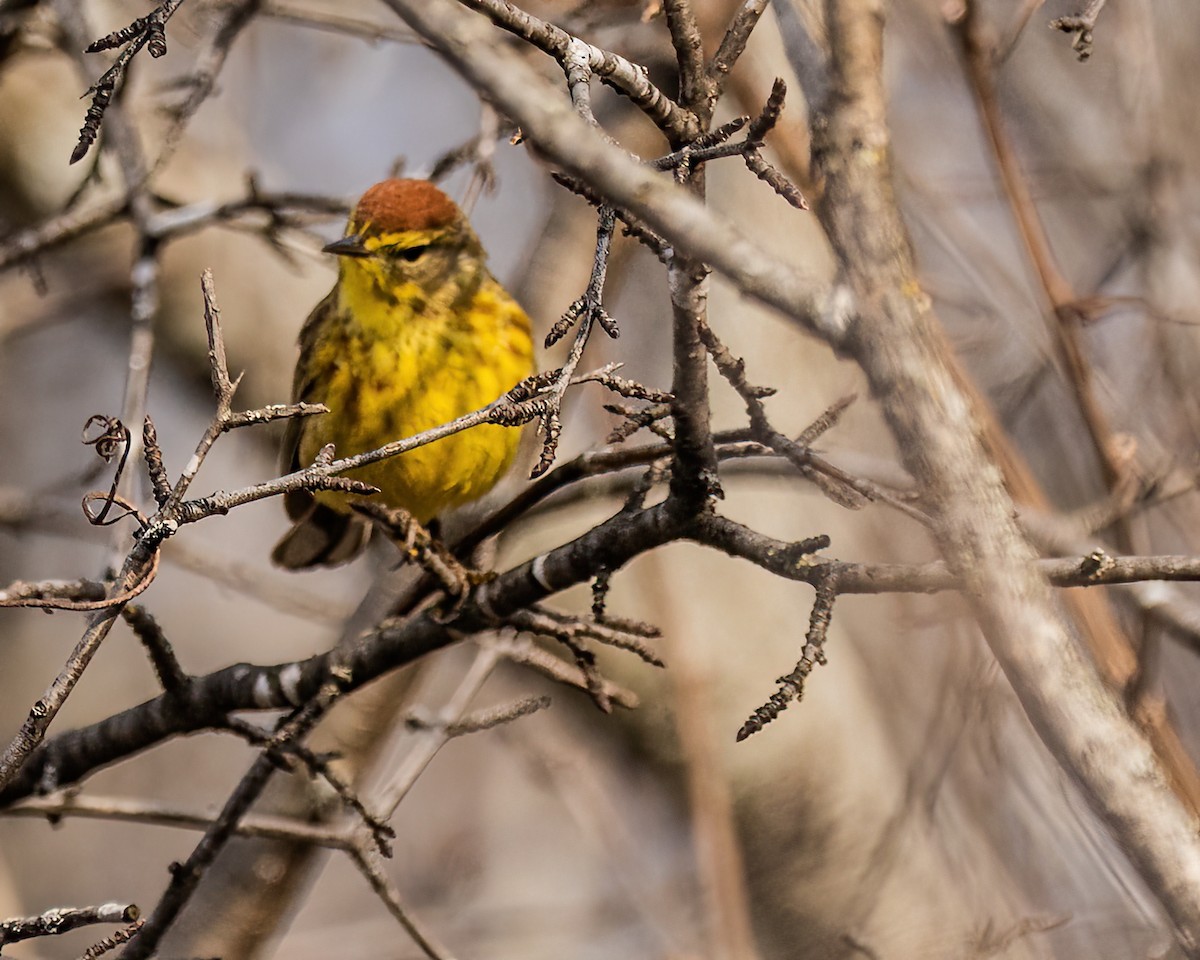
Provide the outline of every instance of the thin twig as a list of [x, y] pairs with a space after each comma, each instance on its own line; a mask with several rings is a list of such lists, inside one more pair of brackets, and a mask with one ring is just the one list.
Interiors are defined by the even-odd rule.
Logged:
[[95, 960], [121, 945], [128, 942], [139, 932], [144, 923], [143, 919], [139, 918], [121, 929], [116, 931], [109, 937], [104, 938], [91, 945], [77, 960]]
[[138, 919], [140, 910], [133, 904], [107, 903], [101, 905], [81, 908], [61, 907], [46, 911], [38, 916], [0, 920], [0, 948], [8, 944], [41, 937], [61, 935], [85, 926], [101, 923], [129, 923]]
[[172, 122], [161, 138], [161, 146], [153, 164], [154, 169], [161, 169], [171, 157], [181, 140], [184, 129], [206, 99], [214, 92], [219, 74], [236, 39], [260, 10], [263, 0], [232, 0], [216, 9], [209, 31], [189, 73], [172, 84], [175, 89], [184, 92], [182, 100], [166, 110]]
[[1106, 4], [1106, 0], [1088, 0], [1079, 14], [1055, 19], [1049, 22], [1050, 28], [1066, 33], [1071, 33], [1075, 35], [1072, 42], [1072, 48], [1076, 53], [1079, 62], [1085, 62], [1091, 57], [1093, 41], [1093, 31], [1100, 13]]
[[659, 90], [649, 79], [645, 68], [618, 55], [587, 44], [551, 23], [540, 19], [518, 8], [505, 0], [461, 0], [463, 6], [483, 14], [497, 25], [545, 52], [563, 64], [573, 44], [583, 44], [591, 71], [624, 95], [671, 137], [686, 138], [695, 128], [695, 118]]
[[[690, 0], [663, 0], [663, 10], [676, 56], [681, 102], [702, 117], [702, 124], [711, 114], [715, 89], [706, 71], [702, 37]], [[685, 142], [692, 137], [679, 137], [677, 142]]]
[[818, 582], [805, 643], [799, 660], [791, 672], [777, 680], [780, 689], [775, 692], [765, 704], [759, 707], [737, 732], [736, 739], [741, 742], [775, 719], [793, 701], [798, 701], [803, 697], [805, 680], [815, 667], [826, 663], [824, 647], [831, 617], [833, 604], [837, 594], [833, 580], [823, 580]]
[[723, 88], [726, 76], [740, 58], [755, 27], [768, 6], [769, 0], [744, 0], [735, 14], [708, 68], [709, 73], [717, 85], [718, 92]]
[[414, 44], [418, 42], [411, 31], [375, 23], [362, 19], [314, 10], [298, 10], [284, 4], [273, 2], [262, 3], [260, 12], [262, 16], [305, 27], [348, 36], [372, 42], [385, 41], [402, 44]]
[[452, 738], [449, 728], [461, 720], [471, 703], [493, 671], [500, 659], [499, 653], [492, 645], [481, 645], [477, 649], [473, 660], [456, 689], [438, 712], [436, 719], [420, 732], [404, 760], [392, 773], [387, 783], [381, 786], [372, 802], [372, 808], [382, 811], [383, 819], [390, 819], [401, 802], [442, 747]]
[[76, 163], [85, 156], [98, 135], [107, 110], [120, 85], [124, 82], [128, 66], [136, 54], [145, 46], [153, 58], [160, 58], [167, 53], [165, 26], [184, 0], [163, 0], [154, 11], [136, 19], [132, 23], [89, 44], [85, 52], [92, 53], [124, 46], [113, 65], [91, 86], [92, 100], [76, 146], [70, 158], [70, 163]]

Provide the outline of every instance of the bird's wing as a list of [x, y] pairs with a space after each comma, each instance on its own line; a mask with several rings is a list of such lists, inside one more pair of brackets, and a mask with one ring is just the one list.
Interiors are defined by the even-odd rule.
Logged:
[[[300, 353], [293, 380], [292, 402], [321, 403], [324, 399], [322, 385], [316, 371], [312, 366], [315, 344], [321, 333], [332, 320], [337, 308], [336, 288], [313, 309], [302, 328], [299, 337]], [[296, 417], [288, 420], [281, 450], [280, 468], [283, 473], [292, 473], [301, 469], [299, 454], [304, 430], [310, 418]], [[300, 520], [309, 513], [314, 498], [310, 491], [298, 490], [285, 494], [284, 501], [288, 516], [293, 520]]]

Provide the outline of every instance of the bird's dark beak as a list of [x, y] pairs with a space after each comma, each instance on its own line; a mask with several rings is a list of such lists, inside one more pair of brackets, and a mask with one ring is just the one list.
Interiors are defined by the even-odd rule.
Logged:
[[361, 258], [371, 255], [363, 244], [363, 238], [360, 234], [346, 236], [327, 245], [322, 248], [323, 252], [339, 256]]

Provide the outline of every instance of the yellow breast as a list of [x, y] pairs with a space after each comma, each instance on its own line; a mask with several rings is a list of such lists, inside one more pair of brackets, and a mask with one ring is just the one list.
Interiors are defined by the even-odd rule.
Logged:
[[[310, 463], [324, 444], [333, 443], [339, 457], [360, 453], [440, 425], [494, 401], [534, 370], [529, 318], [490, 275], [486, 274], [470, 296], [430, 296], [418, 289], [395, 288], [391, 297], [381, 297], [377, 287], [355, 281], [354, 274], [344, 275], [338, 289], [338, 307], [311, 340], [308, 357], [301, 357], [315, 383], [311, 395], [328, 406], [331, 413], [305, 421], [300, 442], [300, 461]], [[481, 425], [348, 474], [381, 488], [377, 499], [410, 512], [421, 523], [487, 493], [512, 465], [519, 441], [519, 430], [495, 425]], [[317, 498], [340, 509], [348, 509], [346, 496], [323, 491]]]

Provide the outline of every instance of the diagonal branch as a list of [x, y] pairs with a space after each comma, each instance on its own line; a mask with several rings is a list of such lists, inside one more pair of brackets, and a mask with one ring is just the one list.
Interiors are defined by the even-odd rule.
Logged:
[[784, 313], [808, 331], [837, 345], [845, 332], [851, 305], [846, 289], [829, 290], [828, 285], [797, 266], [784, 263], [760, 248], [727, 219], [715, 215], [697, 200], [602, 137], [577, 115], [558, 90], [497, 39], [487, 24], [469, 16], [449, 0], [383, 0], [504, 114], [515, 120], [536, 150], [568, 173], [587, 183], [605, 200], [667, 237], [674, 248], [726, 275], [737, 290]]
[[63, 734], [34, 751], [32, 743], [25, 752], [27, 759], [0, 789], [0, 805], [45, 788], [76, 781], [94, 769], [127, 757], [173, 736], [224, 726], [229, 712], [245, 709], [278, 709], [299, 705], [314, 696], [339, 663], [352, 677], [346, 688], [356, 688], [387, 672], [474, 633], [490, 629], [509, 615], [579, 583], [589, 582], [601, 570], [616, 571], [634, 557], [680, 536], [681, 527], [662, 503], [635, 513], [621, 513], [568, 543], [526, 561], [476, 588], [450, 621], [431, 610], [396, 623], [385, 623], [347, 652], [332, 651], [301, 662], [264, 668], [241, 664], [189, 681], [186, 685], [92, 725]]
[[744, 0], [735, 14], [708, 68], [711, 79], [719, 92], [724, 86], [726, 77], [743, 53], [753, 31], [768, 6], [769, 0]]
[[1200, 847], [1195, 820], [1169, 788], [1155, 754], [1078, 649], [1035, 566], [1033, 552], [1013, 519], [1014, 507], [980, 441], [976, 420], [939, 349], [934, 317], [916, 279], [910, 245], [891, 190], [882, 73], [882, 18], [879, 4], [870, 0], [827, 3], [835, 93], [815, 146], [827, 183], [820, 213], [843, 272], [863, 310], [850, 329], [846, 347], [862, 367], [883, 408], [906, 465], [936, 511], [936, 536], [951, 568], [963, 578], [987, 640], [1036, 731], [1114, 835], [1173, 920], [1182, 946], [1190, 956], [1200, 956]]
[[461, 0], [462, 5], [491, 19], [493, 23], [553, 57], [564, 67], [572, 51], [582, 51], [592, 72], [626, 96], [671, 138], [689, 136], [697, 130], [695, 116], [668, 97], [650, 81], [645, 67], [631, 62], [616, 54], [594, 47], [553, 24], [529, 14], [505, 0]]

